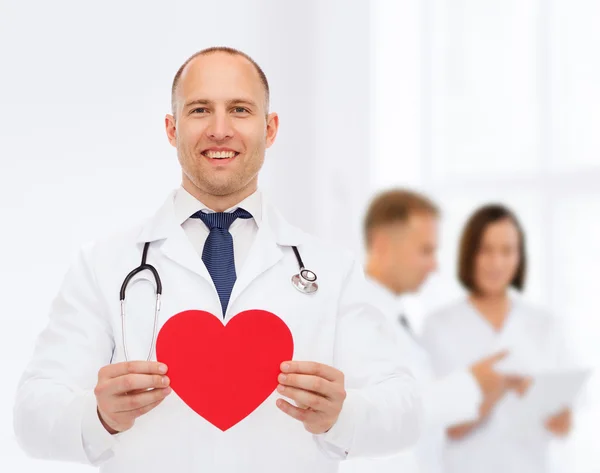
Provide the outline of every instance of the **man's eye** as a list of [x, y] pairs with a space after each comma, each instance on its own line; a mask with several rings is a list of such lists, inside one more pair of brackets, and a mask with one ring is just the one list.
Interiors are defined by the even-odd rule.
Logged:
[[191, 110], [193, 111], [191, 112], [194, 113], [204, 113], [208, 110], [206, 108], [202, 107]]
[[242, 107], [235, 107], [234, 110], [237, 113], [246, 113], [249, 111], [246, 108]]

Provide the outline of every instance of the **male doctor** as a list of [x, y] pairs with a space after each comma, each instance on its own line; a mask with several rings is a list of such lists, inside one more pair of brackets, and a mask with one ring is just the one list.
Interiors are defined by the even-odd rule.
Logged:
[[[167, 139], [177, 150], [183, 181], [151, 219], [134, 228], [83, 248], [71, 267], [52, 306], [49, 323], [38, 340], [35, 353], [19, 384], [14, 412], [15, 433], [23, 450], [35, 457], [93, 464], [105, 473], [158, 472], [335, 472], [346, 457], [388, 455], [416, 442], [419, 432], [420, 410], [414, 380], [401, 364], [384, 315], [369, 303], [360, 266], [353, 259], [289, 224], [256, 188], [265, 153], [276, 138], [280, 119], [269, 111], [269, 87], [263, 71], [245, 54], [229, 48], [212, 48], [193, 55], [177, 72], [172, 86], [172, 113], [165, 118]], [[149, 292], [143, 276], [127, 292], [127, 349], [130, 361], [125, 360], [118, 293], [124, 277], [140, 263], [143, 247], [149, 242], [147, 263], [154, 265], [162, 277], [163, 291], [159, 327], [176, 314], [193, 309], [210, 312], [221, 324], [229, 324], [242, 312], [258, 308], [276, 315], [287, 325], [294, 341], [293, 359], [282, 362], [275, 390], [247, 416], [228, 429], [220, 430], [188, 407], [170, 385], [169, 366], [155, 361], [144, 361], [152, 340], [153, 289]], [[298, 290], [290, 282], [299, 267], [292, 246], [296, 246], [304, 262], [318, 275], [319, 290], [312, 295]], [[230, 379], [256, 369], [241, 358], [223, 376]], [[198, 360], [199, 367], [215, 360]]]
[[464, 421], [478, 418], [480, 413], [488, 412], [503, 394], [505, 379], [493, 369], [494, 363], [504, 356], [499, 354], [477, 362], [467, 370], [455, 372], [442, 379], [434, 379], [433, 372], [427, 352], [421, 346], [418, 335], [413, 329], [406, 314], [402, 296], [417, 291], [430, 273], [436, 269], [437, 230], [439, 215], [438, 207], [428, 198], [418, 193], [399, 188], [381, 193], [373, 199], [366, 213], [364, 228], [367, 251], [366, 273], [375, 298], [380, 301], [382, 307], [393, 325], [401, 347], [421, 390], [424, 413], [424, 423], [423, 434], [415, 448], [408, 449], [397, 455], [379, 459], [356, 459], [344, 463], [340, 470], [344, 473], [385, 473], [389, 472], [416, 473], [442, 473], [441, 451], [445, 427], [451, 426], [458, 420]]

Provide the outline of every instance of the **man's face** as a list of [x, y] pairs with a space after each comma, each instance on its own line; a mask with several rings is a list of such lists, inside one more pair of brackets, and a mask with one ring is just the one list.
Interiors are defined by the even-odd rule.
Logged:
[[175, 116], [166, 116], [166, 128], [170, 143], [177, 148], [178, 159], [182, 168], [184, 187], [189, 190], [192, 185], [196, 195], [227, 196], [247, 190], [251, 193], [257, 186], [258, 174], [264, 162], [265, 151], [274, 141], [278, 126], [278, 117], [274, 113], [267, 116], [266, 103], [266, 92], [254, 66], [242, 56], [218, 52], [194, 58], [186, 67], [180, 79], [176, 95]]
[[391, 289], [398, 293], [416, 292], [424, 282], [429, 274], [437, 268], [438, 220], [436, 216], [428, 213], [415, 213], [409, 217], [408, 222], [392, 224], [386, 230], [387, 240], [384, 260], [386, 267], [387, 278], [392, 286]]

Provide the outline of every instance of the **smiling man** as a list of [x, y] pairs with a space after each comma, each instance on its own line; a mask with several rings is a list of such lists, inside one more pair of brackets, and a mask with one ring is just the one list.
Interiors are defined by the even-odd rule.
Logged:
[[[153, 217], [128, 231], [84, 247], [72, 265], [51, 308], [49, 323], [39, 338], [33, 357], [20, 383], [15, 406], [15, 430], [20, 444], [31, 456], [99, 465], [102, 472], [248, 472], [333, 473], [346, 457], [389, 455], [417, 441], [420, 411], [413, 378], [397, 358], [398, 349], [387, 320], [368, 300], [363, 273], [355, 259], [290, 225], [259, 190], [257, 180], [267, 150], [275, 140], [279, 125], [278, 115], [269, 111], [269, 86], [263, 71], [247, 55], [229, 48], [211, 48], [192, 56], [177, 72], [172, 86], [172, 112], [165, 119], [167, 137], [176, 150], [182, 170], [182, 182]], [[162, 304], [157, 328], [191, 310], [202, 310], [226, 327], [233, 319], [262, 311], [286, 326], [293, 338], [293, 357], [276, 361], [271, 391], [251, 413], [222, 430], [187, 406], [184, 392], [177, 390], [179, 370], [157, 361], [152, 349], [150, 361], [144, 361], [153, 340], [151, 323], [153, 294], [133, 286], [127, 297], [127, 335], [125, 339], [117, 293], [126, 274], [139, 263], [153, 265], [162, 276]], [[241, 357], [223, 367], [223, 379], [231, 381], [231, 388], [223, 388], [222, 404], [202, 407], [224, 411], [246, 397], [245, 387], [237, 384], [241, 372], [264, 378], [261, 368]], [[215, 351], [196, 361], [200, 373], [203, 366], [222, 363], [232, 346], [212, 345]], [[298, 273], [303, 259], [318, 275], [318, 290], [315, 282], [304, 278], [291, 283], [291, 276]], [[249, 320], [248, 339], [261, 329], [258, 318]], [[201, 345], [204, 333], [193, 334]], [[209, 378], [202, 389], [214, 386]], [[183, 374], [198, 377], [197, 371]]]

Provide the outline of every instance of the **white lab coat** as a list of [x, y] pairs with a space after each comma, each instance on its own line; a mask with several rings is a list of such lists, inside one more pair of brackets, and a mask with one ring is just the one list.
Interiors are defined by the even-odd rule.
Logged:
[[[423, 332], [423, 340], [430, 354], [437, 374], [442, 375], [470, 364], [495, 352], [506, 349], [532, 372], [555, 369], [568, 364], [565, 348], [564, 333], [557, 319], [542, 311], [531, 307], [516, 295], [511, 298], [512, 308], [502, 329], [497, 333], [469, 301], [463, 300], [433, 314], [427, 319]], [[517, 394], [511, 391], [502, 398], [486, 422], [461, 440], [447, 441], [444, 453], [446, 473], [505, 473], [510, 472], [545, 473], [549, 471], [547, 462], [549, 442], [552, 436], [541, 423], [524, 428], [518, 421], [515, 409], [520, 399]]]
[[[100, 465], [104, 473], [161, 472], [296, 472], [327, 473], [337, 471], [340, 458], [364, 455], [386, 455], [414, 442], [419, 434], [420, 410], [414, 380], [407, 370], [396, 362], [394, 340], [387, 335], [387, 319], [368, 302], [362, 270], [350, 257], [288, 224], [273, 207], [263, 201], [262, 221], [251, 250], [233, 288], [224, 323], [247, 309], [264, 309], [280, 316], [290, 329], [294, 339], [294, 359], [314, 361], [332, 365], [345, 373], [347, 397], [336, 425], [324, 435], [311, 435], [301, 423], [281, 412], [274, 403], [280, 396], [275, 392], [245, 419], [224, 433], [196, 414], [173, 392], [161, 405], [138, 419], [132, 429], [111, 437], [98, 421], [94, 393], [98, 370], [107, 364], [124, 361], [118, 292], [127, 272], [139, 265], [144, 242], [151, 241], [147, 262], [154, 265], [162, 277], [163, 290], [160, 326], [171, 316], [189, 308], [221, 314], [219, 298], [206, 267], [173, 215], [173, 194], [149, 221], [131, 230], [85, 247], [74, 261], [51, 308], [49, 324], [38, 339], [34, 355], [19, 385], [14, 411], [15, 432], [22, 448], [34, 457]], [[133, 281], [127, 293], [129, 359], [145, 359], [151, 341], [154, 297], [153, 285]], [[297, 245], [305, 264], [318, 275], [319, 291], [311, 296], [300, 293], [289, 282], [299, 269], [291, 245]], [[241, 364], [240, 369], [252, 369]]]
[[477, 418], [482, 395], [478, 384], [468, 369], [460, 369], [439, 378], [435, 377], [428, 354], [422, 345], [418, 334], [408, 330], [400, 323], [399, 316], [406, 311], [401, 297], [396, 297], [389, 290], [373, 279], [368, 278], [369, 286], [375, 299], [379, 302], [390, 321], [401, 348], [399, 355], [415, 376], [422, 399], [424, 414], [423, 432], [418, 442], [413, 448], [409, 448], [396, 455], [383, 458], [349, 460], [341, 464], [340, 473], [442, 473], [442, 453], [446, 427], [459, 423], [472, 421]]

